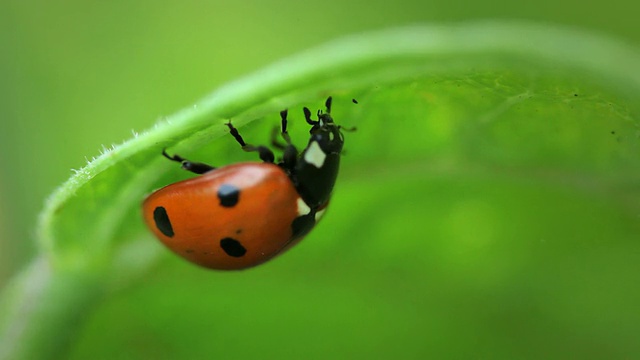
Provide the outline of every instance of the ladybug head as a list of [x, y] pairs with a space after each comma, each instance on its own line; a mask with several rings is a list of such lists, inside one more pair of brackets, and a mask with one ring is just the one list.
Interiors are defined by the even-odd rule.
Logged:
[[308, 124], [312, 125], [310, 131], [311, 137], [309, 143], [316, 142], [320, 145], [320, 148], [328, 154], [331, 153], [338, 154], [341, 152], [344, 141], [340, 126], [334, 123], [333, 119], [330, 114], [331, 110], [332, 98], [328, 97], [325, 103], [326, 111], [324, 112], [318, 109], [317, 116], [318, 120], [311, 120], [311, 113], [308, 108], [304, 108], [305, 117]]
[[323, 113], [322, 111], [318, 110], [317, 117], [318, 115], [318, 124], [314, 125], [312, 128], [311, 133], [320, 129], [325, 128], [329, 128], [333, 126], [336, 126], [329, 112], [327, 112]]
[[340, 125], [335, 124], [330, 114], [332, 98], [330, 97], [325, 101], [326, 112], [317, 111], [317, 120], [311, 119], [311, 113], [308, 108], [304, 108], [306, 122], [311, 125], [309, 142], [307, 146], [301, 153], [294, 169], [291, 174], [298, 192], [306, 204], [313, 209], [325, 206], [328, 202], [338, 174], [340, 158], [344, 143], [344, 139]]

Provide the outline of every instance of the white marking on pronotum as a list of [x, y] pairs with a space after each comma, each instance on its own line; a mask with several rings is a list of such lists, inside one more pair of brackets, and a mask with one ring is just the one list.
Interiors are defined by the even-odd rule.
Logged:
[[312, 163], [315, 167], [320, 168], [322, 167], [327, 156], [320, 147], [317, 141], [313, 141], [308, 147], [305, 152], [304, 159], [307, 163]]
[[301, 216], [309, 214], [311, 210], [309, 206], [306, 204], [302, 198], [298, 198], [297, 203], [297, 205], [298, 215]]
[[315, 217], [315, 222], [317, 222], [321, 219], [324, 214], [326, 210], [326, 208], [321, 210], [320, 210], [316, 212]]

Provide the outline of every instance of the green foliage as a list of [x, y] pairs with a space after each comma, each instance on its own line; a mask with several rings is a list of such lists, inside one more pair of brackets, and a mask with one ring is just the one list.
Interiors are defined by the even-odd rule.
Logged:
[[[639, 130], [640, 54], [612, 40], [570, 30], [511, 23], [481, 23], [470, 25], [402, 28], [346, 38], [292, 57], [227, 86], [91, 161], [53, 194], [42, 213], [39, 230], [41, 257], [5, 291], [0, 316], [0, 344], [8, 357], [55, 356], [69, 350], [72, 358], [115, 358], [125, 350], [132, 358], [277, 357], [421, 357], [448, 355], [453, 358], [617, 357], [639, 355], [640, 349], [634, 337], [640, 323], [638, 277], [640, 270], [640, 186]], [[347, 152], [332, 207], [319, 227], [296, 249], [266, 265], [239, 274], [204, 271], [172, 257], [144, 230], [139, 213], [140, 200], [152, 189], [189, 176], [158, 155], [164, 147], [195, 160], [221, 165], [254, 157], [240, 152], [223, 125], [230, 119], [252, 143], [265, 142], [281, 108], [290, 108], [294, 142], [306, 143], [301, 107], [319, 108], [327, 94], [335, 97], [333, 116], [341, 124], [359, 129], [346, 135]]]

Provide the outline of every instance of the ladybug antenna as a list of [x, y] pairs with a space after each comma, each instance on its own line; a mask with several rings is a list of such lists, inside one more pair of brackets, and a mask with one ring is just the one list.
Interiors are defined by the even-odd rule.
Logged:
[[337, 125], [338, 129], [343, 130], [346, 132], [355, 132], [357, 129], [357, 127], [347, 127], [339, 125]]

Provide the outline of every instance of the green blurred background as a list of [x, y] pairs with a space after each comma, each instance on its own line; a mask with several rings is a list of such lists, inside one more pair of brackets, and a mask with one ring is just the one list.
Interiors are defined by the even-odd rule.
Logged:
[[640, 44], [640, 28], [637, 24], [637, 4], [627, 0], [600, 1], [589, 4], [579, 0], [558, 2], [550, 0], [527, 3], [505, 1], [473, 2], [454, 0], [388, 2], [343, 0], [337, 1], [230, 1], [128, 2], [68, 1], [57, 3], [42, 1], [27, 2], [6, 0], [0, 4], [0, 80], [0, 150], [5, 161], [0, 179], [0, 284], [31, 257], [35, 250], [33, 235], [36, 218], [45, 197], [70, 176], [71, 169], [83, 166], [88, 158], [96, 156], [101, 146], [119, 142], [130, 137], [131, 131], [148, 128], [159, 118], [190, 104], [218, 86], [288, 55], [349, 33], [398, 25], [432, 21], [461, 21], [473, 19], [524, 19], [580, 26], [618, 36], [634, 44]]
[[[0, 284], [4, 283], [31, 259], [36, 250], [34, 231], [37, 215], [47, 195], [70, 176], [72, 168], [82, 167], [87, 159], [97, 155], [102, 145], [108, 146], [130, 137], [132, 131], [151, 127], [157, 119], [192, 103], [218, 86], [288, 55], [343, 35], [366, 30], [420, 22], [460, 22], [475, 19], [520, 19], [578, 26], [616, 36], [634, 45], [640, 45], [640, 28], [637, 24], [638, 6], [627, 0], [602, 1], [590, 4], [577, 0], [560, 2], [549, 0], [527, 3], [506, 1], [472, 2], [458, 0], [374, 2], [349, 0], [245, 2], [201, 1], [161, 2], [143, 1], [110, 1], [21, 2], [8, 0], [0, 3], [0, 152], [4, 161], [0, 183]], [[480, 202], [477, 208], [453, 209], [464, 216], [487, 212]], [[452, 320], [452, 329], [464, 329], [462, 316]], [[251, 287], [278, 287], [278, 283], [249, 283]], [[456, 192], [455, 184], [442, 184], [443, 191]], [[411, 291], [411, 286], [399, 282], [397, 291]], [[164, 279], [148, 286], [171, 287]], [[148, 313], [163, 314], [162, 304], [155, 303], [158, 308]], [[446, 255], [455, 263], [457, 249]], [[349, 299], [362, 302], [361, 306], [373, 306], [365, 299]], [[544, 346], [523, 341], [523, 346]], [[504, 209], [509, 209], [509, 199], [504, 199]], [[502, 321], [519, 321], [516, 316]], [[539, 330], [544, 331], [545, 323], [539, 323]], [[399, 222], [401, 213], [391, 218]], [[348, 350], [347, 342], [338, 345]], [[460, 297], [479, 295], [471, 292]], [[317, 282], [329, 281], [319, 276]], [[160, 321], [158, 326], [172, 326]], [[489, 307], [488, 312], [501, 310]], [[108, 305], [118, 308], [118, 302]], [[371, 339], [380, 343], [386, 339]], [[312, 302], [313, 298], [299, 299]]]

